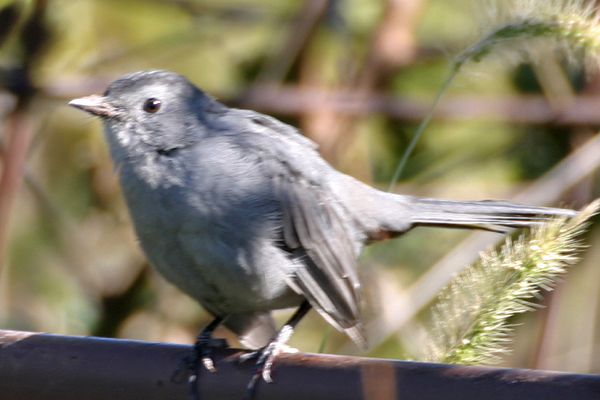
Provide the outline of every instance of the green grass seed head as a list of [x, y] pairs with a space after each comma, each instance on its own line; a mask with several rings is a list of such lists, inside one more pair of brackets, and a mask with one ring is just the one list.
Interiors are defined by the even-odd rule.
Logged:
[[562, 53], [568, 61], [581, 63], [590, 71], [596, 70], [600, 61], [600, 17], [594, 1], [586, 0], [514, 0], [510, 1], [483, 2], [483, 10], [478, 13], [482, 29], [478, 40], [459, 55], [456, 62], [460, 65], [468, 61], [479, 61], [489, 54], [494, 54], [510, 52], [522, 61], [536, 60], [543, 56], [536, 44], [539, 40], [543, 40]]

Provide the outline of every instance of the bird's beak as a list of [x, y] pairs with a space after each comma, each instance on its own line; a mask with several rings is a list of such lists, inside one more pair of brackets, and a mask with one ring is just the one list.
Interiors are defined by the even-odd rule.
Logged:
[[107, 101], [106, 97], [98, 95], [91, 95], [88, 96], [71, 100], [68, 104], [71, 106], [78, 108], [97, 116], [102, 117], [115, 117], [118, 113], [116, 108]]

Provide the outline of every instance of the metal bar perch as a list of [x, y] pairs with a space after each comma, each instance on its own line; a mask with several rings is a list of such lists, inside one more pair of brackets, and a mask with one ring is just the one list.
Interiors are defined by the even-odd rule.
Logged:
[[[274, 382], [270, 384], [260, 381], [255, 398], [262, 400], [278, 399], [345, 400], [361, 399], [446, 400], [480, 399], [493, 400], [505, 399], [554, 400], [600, 399], [600, 376], [594, 375], [531, 370], [449, 365], [355, 357], [298, 353], [282, 355], [277, 361], [273, 372]], [[172, 380], [172, 375], [182, 358], [191, 350], [191, 346], [104, 338], [55, 335], [51, 334], [0, 330], [0, 398], [5, 400], [22, 399], [34, 400], [105, 399], [187, 399], [187, 379]], [[214, 357], [217, 373], [200, 370], [198, 386], [201, 399], [241, 399], [253, 371], [253, 362], [238, 363], [234, 360], [241, 350], [224, 348], [215, 350]]]

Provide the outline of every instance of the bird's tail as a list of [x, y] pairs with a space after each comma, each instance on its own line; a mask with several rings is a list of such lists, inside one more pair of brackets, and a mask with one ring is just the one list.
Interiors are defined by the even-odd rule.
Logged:
[[483, 200], [479, 201], [460, 201], [424, 198], [413, 198], [410, 203], [411, 213], [411, 221], [414, 226], [439, 226], [488, 230], [495, 231], [503, 231], [503, 228], [515, 228], [526, 227], [543, 223], [554, 217], [563, 216], [571, 218], [579, 213], [570, 209], [529, 206], [517, 203], [506, 201]]

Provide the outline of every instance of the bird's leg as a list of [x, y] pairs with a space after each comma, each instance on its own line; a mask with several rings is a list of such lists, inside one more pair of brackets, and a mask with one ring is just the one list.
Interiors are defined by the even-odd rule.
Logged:
[[308, 312], [311, 308], [309, 301], [304, 301], [296, 312], [292, 316], [282, 327], [276, 335], [268, 345], [256, 351], [240, 356], [239, 360], [244, 361], [253, 358], [257, 358], [255, 366], [255, 371], [248, 385], [244, 398], [249, 399], [253, 398], [258, 379], [262, 376], [263, 380], [269, 383], [272, 382], [271, 372], [273, 364], [278, 355], [287, 347], [286, 345], [294, 331], [295, 326]]
[[224, 339], [216, 339], [212, 338], [212, 333], [224, 319], [223, 317], [217, 317], [204, 328], [198, 334], [196, 342], [188, 360], [188, 366], [193, 375], [190, 376], [190, 381], [195, 380], [200, 361], [207, 370], [211, 372], [217, 372], [211, 357], [213, 348], [218, 347], [224, 347]]
[[198, 370], [201, 362], [206, 369], [211, 372], [217, 372], [211, 357], [212, 351], [215, 347], [226, 347], [228, 343], [223, 339], [218, 339], [212, 338], [212, 334], [217, 327], [225, 318], [219, 316], [214, 319], [204, 328], [199, 333], [195, 344], [190, 354], [183, 359], [173, 374], [173, 381], [184, 369], [190, 372], [188, 379], [190, 386], [190, 399], [194, 400], [198, 398], [196, 391], [196, 383], [198, 374]]

